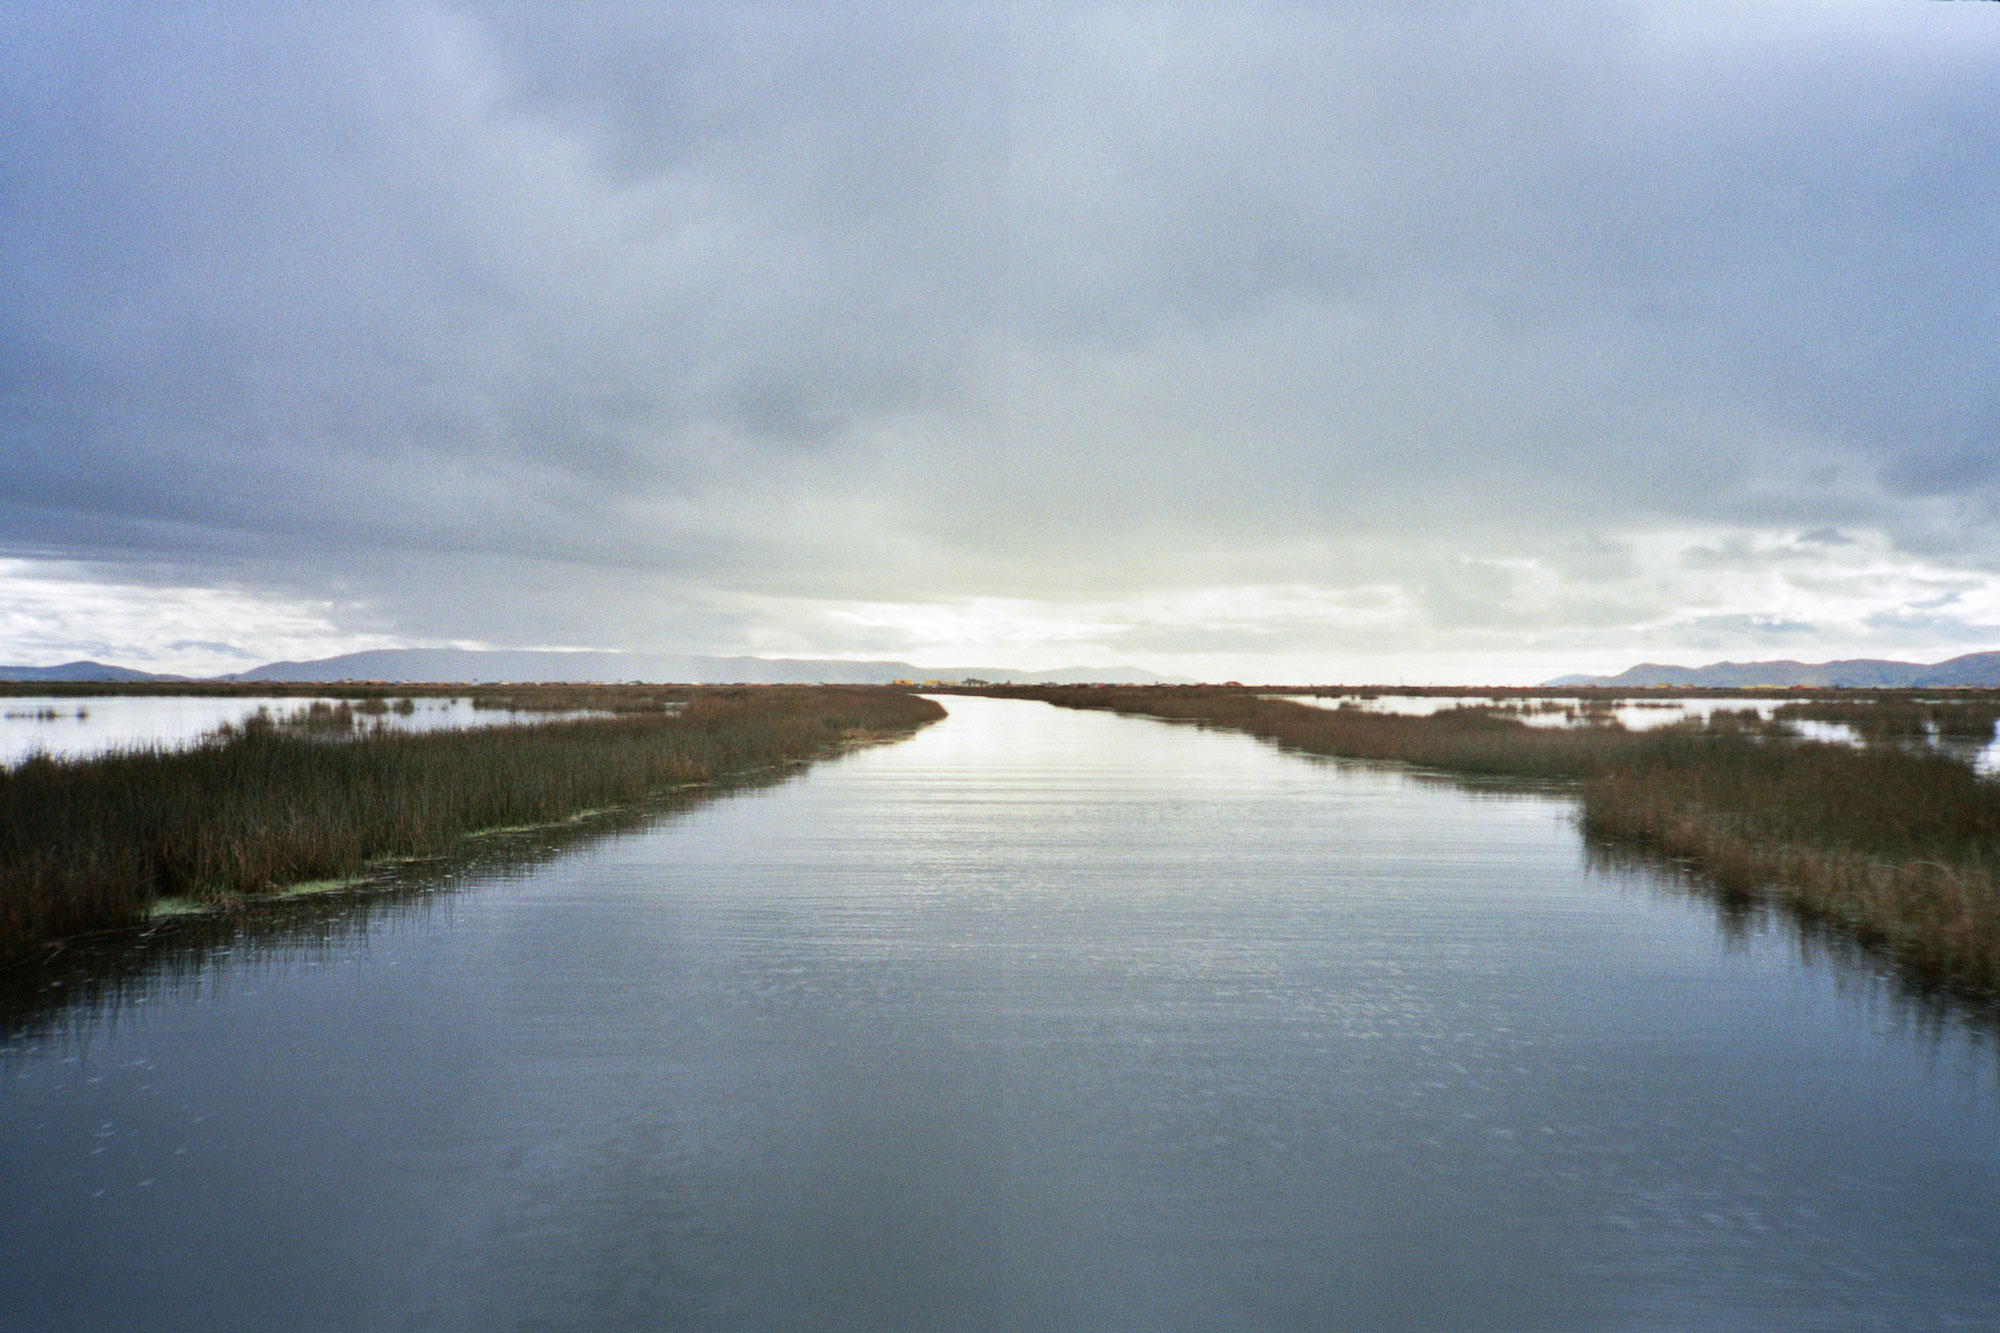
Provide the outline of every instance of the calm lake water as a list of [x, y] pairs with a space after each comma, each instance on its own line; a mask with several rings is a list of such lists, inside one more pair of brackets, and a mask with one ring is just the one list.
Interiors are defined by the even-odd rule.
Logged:
[[[119, 696], [0, 696], [0, 766], [11, 766], [38, 752], [57, 757], [80, 757], [120, 749], [184, 746], [226, 724], [238, 724], [261, 709], [278, 719], [307, 708], [316, 700], [295, 696], [248, 697], [123, 695]], [[417, 697], [411, 713], [362, 714], [364, 725], [410, 730], [502, 725], [551, 716], [474, 708], [470, 698]], [[343, 700], [330, 698], [318, 702], [337, 705]]]
[[2000, 1098], [1991, 1048], [1956, 1020], [1927, 1021], [1864, 970], [1810, 954], [1782, 924], [1735, 922], [1648, 871], [1592, 869], [1567, 800], [1286, 755], [1244, 737], [1018, 701], [948, 698], [951, 717], [914, 737], [576, 846], [539, 866], [373, 912], [330, 940], [239, 948], [7, 1041], [0, 1084], [0, 1327], [28, 1329], [1938, 1329], [2000, 1326]]

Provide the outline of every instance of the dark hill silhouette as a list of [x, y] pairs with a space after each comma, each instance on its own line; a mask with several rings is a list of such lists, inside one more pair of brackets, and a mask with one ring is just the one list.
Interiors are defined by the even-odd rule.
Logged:
[[[993, 683], [1181, 683], [1132, 667], [1075, 667], [1043, 672], [985, 668], [927, 668], [900, 661], [858, 661], [707, 656], [649, 653], [389, 648], [308, 661], [279, 661], [215, 679], [246, 682], [332, 682], [349, 681], [487, 683], [538, 682], [787, 683], [872, 684], [899, 680], [957, 682], [973, 679]], [[77, 662], [51, 667], [0, 666], [0, 681], [29, 682], [187, 681], [189, 677], [155, 674], [94, 662]]]
[[2000, 687], [2000, 651], [1962, 655], [1933, 665], [1880, 659], [1853, 659], [1811, 664], [1787, 660], [1739, 663], [1723, 662], [1697, 667], [1644, 663], [1613, 676], [1566, 675], [1545, 683], [1549, 686], [1591, 686], [1629, 688], [1661, 685], [1725, 688], [1810, 686], [1828, 688], [1895, 688]]
[[160, 675], [88, 660], [80, 660], [51, 667], [0, 666], [0, 681], [15, 682], [128, 682], [187, 680], [184, 676]]

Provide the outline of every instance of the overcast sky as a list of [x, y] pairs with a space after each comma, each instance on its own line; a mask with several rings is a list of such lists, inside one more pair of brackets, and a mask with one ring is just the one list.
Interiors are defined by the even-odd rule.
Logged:
[[2000, 645], [2000, 5], [1979, 3], [965, 5], [14, 3], [0, 20], [0, 661], [106, 660], [201, 672], [382, 645], [632, 648], [1036, 667], [1123, 663], [1211, 679], [1522, 681], [1650, 659], [1948, 655]]

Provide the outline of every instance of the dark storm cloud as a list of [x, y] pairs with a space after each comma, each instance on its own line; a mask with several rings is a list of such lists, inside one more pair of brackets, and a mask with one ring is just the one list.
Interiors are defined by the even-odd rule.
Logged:
[[[1397, 652], [1437, 635], [1570, 632], [1684, 619], [1790, 640], [1795, 618], [1717, 605], [1773, 568], [1773, 534], [1831, 529], [1870, 536], [1866, 578], [1897, 562], [1977, 578], [1995, 565], [2000, 362], [2000, 10], [1941, 5], [1313, 6], [544, 6], [17, 6], [0, 35], [0, 552], [371, 607], [370, 631], [507, 642], [849, 643], [813, 606], [1003, 598], [1094, 606], [1230, 586], [1401, 587], [1408, 619]], [[1319, 645], [1355, 610], [1336, 598], [1326, 623], [1265, 625], [1266, 637]], [[1126, 641], [1203, 652], [1214, 636], [1153, 621]], [[1857, 553], [1826, 577], [1864, 577]]]

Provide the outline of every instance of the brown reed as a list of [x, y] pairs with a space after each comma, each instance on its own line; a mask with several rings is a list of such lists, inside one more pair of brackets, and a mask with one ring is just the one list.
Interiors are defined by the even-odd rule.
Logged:
[[335, 740], [327, 732], [352, 732], [352, 711], [322, 703], [323, 727], [252, 723], [187, 749], [134, 751], [76, 760], [36, 757], [0, 774], [0, 958], [64, 936], [136, 923], [161, 898], [263, 894], [288, 884], [353, 877], [379, 858], [438, 854], [474, 830], [557, 821], [585, 811], [638, 801], [665, 788], [713, 781], [829, 753], [860, 738], [896, 735], [944, 716], [937, 704], [902, 691], [873, 687], [740, 687], [687, 691], [684, 709], [494, 727], [420, 732], [368, 730]]
[[1585, 828], [1689, 861], [1724, 895], [1770, 901], [1840, 930], [1889, 958], [1915, 983], [1985, 1000], [2000, 996], [2000, 787], [1949, 756], [1889, 744], [1861, 748], [1798, 740], [1749, 713], [1718, 713], [1708, 721], [1633, 732], [1615, 724], [1536, 728], [1489, 708], [1453, 709], [1424, 718], [1312, 707], [1247, 691], [1199, 687], [1077, 688], [1039, 687], [983, 690], [1073, 707], [1148, 715], [1243, 731], [1307, 753], [1405, 762], [1459, 773], [1577, 780]]

